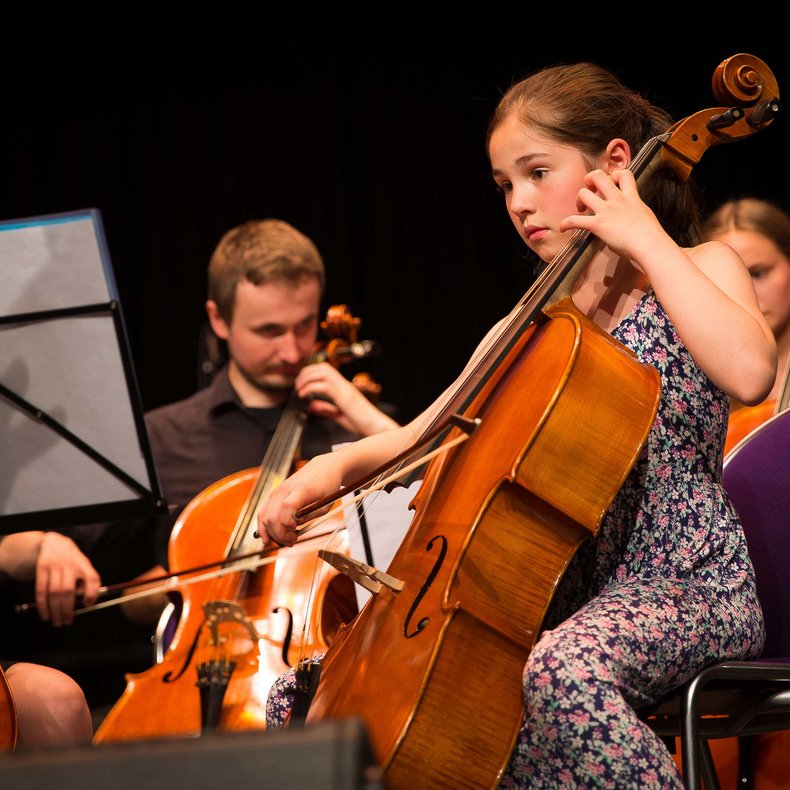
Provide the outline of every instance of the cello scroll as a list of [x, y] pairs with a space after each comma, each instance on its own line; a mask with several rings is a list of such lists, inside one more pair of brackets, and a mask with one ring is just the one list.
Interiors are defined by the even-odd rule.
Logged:
[[714, 98], [725, 106], [709, 108], [693, 114], [673, 125], [667, 132], [669, 138], [664, 143], [662, 158], [664, 164], [672, 168], [679, 178], [685, 181], [705, 151], [711, 146], [744, 138], [768, 126], [780, 111], [779, 90], [775, 76], [765, 63], [752, 55], [742, 53], [730, 57], [721, 63], [714, 72], [712, 83]]
[[[328, 650], [307, 721], [362, 715], [390, 787], [412, 787], [415, 776], [428, 777], [438, 785], [479, 787], [499, 784], [524, 721], [522, 671], [542, 628], [559, 582], [580, 544], [595, 534], [642, 450], [657, 413], [661, 383], [658, 368], [622, 352], [637, 345], [622, 347], [602, 328], [588, 319], [556, 286], [574, 282], [589, 262], [591, 233], [580, 230], [557, 242], [550, 229], [538, 228], [531, 237], [533, 251], [547, 237], [544, 276], [498, 327], [498, 333], [475, 358], [446, 402], [450, 410], [482, 421], [473, 441], [428, 468], [414, 508], [415, 517], [387, 572], [405, 583], [400, 594], [383, 587]], [[758, 86], [768, 78], [756, 67], [757, 80], [739, 64], [736, 78], [752, 91], [747, 108], [718, 107], [699, 113], [649, 141], [632, 163], [636, 180], [665, 164], [684, 180], [708, 146], [748, 135], [765, 126], [778, 104], [778, 90]], [[521, 235], [530, 236], [527, 202], [544, 169], [524, 166], [522, 139], [543, 141], [542, 133], [520, 134], [521, 115], [505, 131], [492, 165], [507, 189], [508, 208]], [[444, 561], [436, 563], [431, 547], [446, 546]], [[624, 455], [602, 460], [601, 453], [617, 446]], [[549, 260], [549, 253], [573, 235], [566, 248]], [[565, 140], [556, 129], [550, 140]], [[612, 366], [598, 379], [603, 363]]]

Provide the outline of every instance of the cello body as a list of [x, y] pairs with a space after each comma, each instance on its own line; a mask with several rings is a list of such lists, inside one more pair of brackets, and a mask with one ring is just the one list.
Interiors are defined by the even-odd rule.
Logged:
[[550, 321], [530, 325], [464, 415], [481, 421], [470, 440], [431, 463], [413, 505], [417, 515], [386, 572], [405, 583], [400, 593], [387, 589], [370, 599], [351, 626], [342, 629], [326, 656], [306, 722], [354, 716], [362, 717], [389, 788], [411, 787], [416, 776], [430, 777], [431, 785], [477, 788], [494, 785], [506, 766], [523, 718], [521, 675], [561, 576], [581, 542], [594, 533], [644, 445], [658, 406], [660, 383], [658, 373], [590, 322], [566, 299], [549, 309]]
[[6, 676], [4, 670], [0, 666], [0, 752], [5, 751], [12, 751], [15, 749], [17, 740], [17, 718], [16, 709], [12, 693]]
[[[176, 628], [161, 661], [142, 673], [127, 676], [127, 688], [96, 731], [94, 743], [167, 737], [196, 737], [207, 732], [265, 729], [265, 700], [273, 681], [307, 653], [326, 650], [339, 625], [352, 619], [358, 611], [353, 581], [318, 561], [318, 552], [331, 540], [334, 551], [349, 553], [348, 536], [339, 513], [326, 520], [325, 529], [301, 543], [299, 552], [269, 551], [266, 563], [192, 582], [181, 595], [181, 609]], [[252, 557], [249, 548], [260, 545], [253, 531], [255, 515], [264, 496], [292, 471], [307, 418], [307, 404], [292, 391], [260, 467], [232, 474], [207, 487], [188, 504], [174, 525], [168, 546], [169, 568], [185, 569], [230, 563]], [[329, 361], [336, 365], [353, 357], [360, 322], [342, 305], [331, 307], [321, 327], [331, 338], [326, 345], [317, 343], [310, 362]]]
[[[336, 629], [356, 613], [354, 583], [315, 559], [327, 536], [320, 535], [305, 544], [308, 551], [276, 556], [276, 561], [253, 570], [233, 572], [222, 577], [199, 582], [183, 589], [180, 618], [162, 661], [141, 673], [127, 675], [127, 688], [96, 731], [94, 743], [167, 737], [199, 737], [205, 730], [203, 715], [207, 705], [214, 706], [220, 732], [265, 729], [265, 697], [275, 678], [295, 663], [301, 650], [326, 649]], [[169, 545], [169, 567], [191, 568], [224, 555], [234, 524], [229, 514], [241, 513], [260, 471], [254, 468], [228, 476], [207, 488], [186, 507], [175, 525]], [[222, 660], [234, 663], [225, 691], [211, 703], [201, 702], [201, 694], [218, 693], [210, 676], [208, 692], [198, 691], [197, 667]], [[348, 550], [345, 532], [340, 534], [341, 550]], [[313, 606], [308, 597], [313, 582]], [[300, 642], [303, 632], [309, 644]]]
[[[370, 600], [350, 627], [342, 630], [323, 660], [318, 686], [307, 719], [308, 723], [328, 718], [361, 717], [389, 788], [434, 787], [497, 787], [523, 722], [522, 671], [565, 570], [583, 540], [598, 533], [602, 519], [643, 448], [654, 419], [660, 396], [660, 375], [580, 314], [571, 301], [573, 286], [587, 264], [589, 236], [577, 231], [537, 278], [529, 293], [479, 356], [496, 362], [484, 369], [473, 359], [462, 377], [474, 395], [463, 402], [460, 418], [479, 421], [470, 438], [431, 463], [414, 504], [416, 517], [386, 573], [396, 580]], [[776, 81], [761, 60], [738, 54], [719, 65], [712, 82], [717, 100], [730, 104], [695, 113], [648, 142], [628, 166], [638, 180], [666, 166], [682, 181], [709, 146], [747, 136], [768, 125], [779, 108]], [[511, 333], [523, 308], [531, 309], [515, 336]]]

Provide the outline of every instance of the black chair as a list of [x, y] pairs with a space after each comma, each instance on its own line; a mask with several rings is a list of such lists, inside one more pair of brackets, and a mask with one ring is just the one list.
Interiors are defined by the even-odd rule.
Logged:
[[690, 790], [699, 790], [703, 779], [706, 790], [718, 790], [719, 783], [709, 746], [709, 739], [738, 738], [738, 788], [752, 788], [751, 737], [755, 734], [790, 730], [790, 409], [776, 415], [756, 429], [730, 451], [724, 463], [724, 484], [742, 520], [756, 574], [758, 595], [764, 611], [766, 626], [766, 644], [760, 660], [723, 662], [709, 667], [642, 716], [656, 733], [667, 740], [680, 736], [682, 769], [685, 785]]

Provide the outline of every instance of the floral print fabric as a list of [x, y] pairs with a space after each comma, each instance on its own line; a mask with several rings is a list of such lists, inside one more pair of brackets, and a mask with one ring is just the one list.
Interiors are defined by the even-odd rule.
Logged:
[[501, 786], [552, 788], [682, 788], [681, 778], [664, 743], [639, 719], [635, 709], [650, 704], [717, 660], [756, 657], [763, 647], [764, 626], [743, 530], [721, 483], [722, 457], [729, 401], [698, 368], [654, 294], [649, 291], [612, 335], [660, 372], [662, 388], [659, 408], [645, 447], [603, 521], [597, 537], [579, 549], [553, 600], [544, 632], [529, 657], [524, 672], [525, 720]]
[[[763, 620], [743, 531], [721, 483], [722, 456], [729, 401], [698, 368], [653, 293], [647, 293], [612, 335], [660, 372], [662, 388], [659, 410], [643, 451], [603, 521], [597, 536], [581, 547], [559, 585], [547, 616], [544, 631], [530, 654], [523, 675], [525, 719], [501, 785], [505, 788], [682, 788], [681, 778], [664, 743], [639, 718], [635, 710], [650, 704], [716, 660], [758, 656], [764, 640]], [[267, 727], [281, 726], [291, 706], [294, 679], [292, 670], [272, 685], [267, 704]]]

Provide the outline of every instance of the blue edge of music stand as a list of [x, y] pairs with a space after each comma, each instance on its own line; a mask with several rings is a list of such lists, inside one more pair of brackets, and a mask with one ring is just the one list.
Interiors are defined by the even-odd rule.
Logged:
[[[127, 405], [131, 409], [141, 455], [147, 474], [147, 482], [142, 482], [129, 474], [73, 433], [59, 421], [4, 384], [0, 373], [0, 398], [39, 423], [92, 459], [96, 465], [115, 477], [130, 489], [129, 499], [78, 506], [50, 507], [38, 511], [8, 512], [5, 504], [0, 501], [0, 535], [31, 529], [50, 529], [134, 517], [146, 517], [167, 513], [167, 504], [162, 495], [145, 427], [142, 407], [120, 303], [99, 209], [81, 210], [0, 222], [0, 232], [87, 220], [92, 221], [109, 299], [106, 303], [73, 306], [0, 316], [0, 330], [6, 325], [45, 321], [65, 317], [88, 315], [111, 316], [115, 332], [129, 400]], [[47, 485], [46, 477], [42, 476], [40, 484]]]

